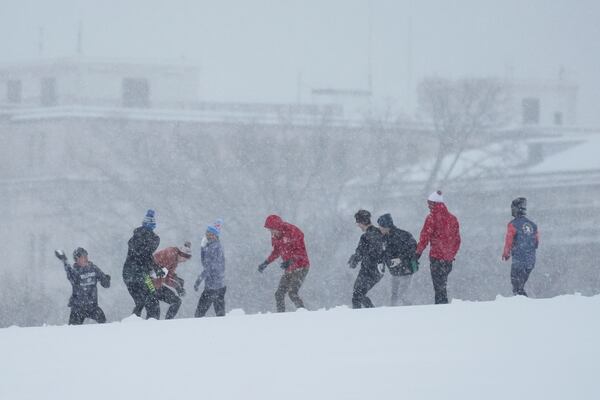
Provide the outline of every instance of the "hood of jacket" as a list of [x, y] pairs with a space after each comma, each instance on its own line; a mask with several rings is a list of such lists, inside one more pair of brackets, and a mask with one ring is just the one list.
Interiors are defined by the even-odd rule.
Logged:
[[279, 216], [275, 215], [269, 215], [266, 219], [264, 226], [264, 227], [268, 229], [272, 229], [281, 231], [284, 224], [284, 221]]

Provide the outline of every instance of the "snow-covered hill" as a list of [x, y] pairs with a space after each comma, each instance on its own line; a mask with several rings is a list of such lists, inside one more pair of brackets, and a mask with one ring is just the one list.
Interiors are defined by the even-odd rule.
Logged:
[[499, 298], [493, 302], [456, 302], [446, 306], [421, 306], [356, 310], [341, 308], [311, 312], [302, 310], [294, 313], [249, 315], [234, 310], [225, 318], [184, 319], [169, 321], [145, 321], [132, 316], [117, 324], [0, 329], [0, 399], [180, 399], [259, 399], [263, 400], [314, 399], [594, 399], [600, 398], [597, 374], [600, 357], [600, 297], [563, 296], [551, 299]]

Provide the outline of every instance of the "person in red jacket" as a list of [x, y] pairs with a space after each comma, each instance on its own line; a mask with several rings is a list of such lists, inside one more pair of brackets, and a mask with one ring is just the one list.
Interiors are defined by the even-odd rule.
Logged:
[[435, 295], [435, 304], [448, 304], [447, 291], [447, 284], [448, 276], [452, 269], [454, 259], [459, 249], [461, 241], [459, 230], [459, 224], [457, 218], [448, 211], [443, 199], [442, 192], [438, 190], [430, 195], [428, 199], [428, 204], [430, 212], [426, 219], [420, 234], [420, 238], [417, 246], [416, 253], [417, 260], [421, 255], [429, 243], [430, 247], [430, 266], [432, 279]]
[[185, 262], [191, 258], [192, 254], [190, 241], [186, 241], [182, 247], [168, 247], [157, 252], [153, 255], [155, 263], [160, 267], [167, 270], [165, 276], [153, 279], [153, 283], [156, 290], [156, 296], [157, 300], [165, 302], [170, 305], [165, 317], [167, 319], [173, 319], [177, 313], [181, 305], [181, 297], [185, 296], [184, 284], [184, 280], [176, 275], [176, 269], [179, 264]]
[[272, 262], [281, 256], [282, 262], [280, 266], [284, 271], [277, 290], [275, 294], [276, 304], [278, 312], [285, 312], [285, 295], [288, 294], [291, 301], [295, 304], [296, 308], [304, 308], [304, 304], [301, 298], [299, 297], [298, 292], [307, 275], [310, 265], [304, 241], [304, 234], [299, 228], [289, 223], [285, 222], [277, 215], [271, 215], [267, 217], [264, 227], [268, 229], [271, 233], [272, 251], [266, 260], [258, 266], [259, 272], [263, 272], [266, 267]]

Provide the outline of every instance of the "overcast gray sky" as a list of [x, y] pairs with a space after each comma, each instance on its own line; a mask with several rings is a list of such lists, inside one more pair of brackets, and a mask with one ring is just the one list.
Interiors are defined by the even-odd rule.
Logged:
[[600, 0], [456, 0], [371, 0], [223, 0], [219, 1], [167, 0], [0, 0], [0, 63], [31, 59], [38, 56], [38, 31], [41, 26], [44, 31], [44, 57], [75, 55], [78, 22], [83, 20], [84, 54], [93, 57], [170, 60], [175, 61], [183, 58], [202, 67], [200, 96], [206, 100], [262, 101], [296, 101], [300, 77], [304, 91], [314, 87], [366, 88], [368, 72], [368, 19], [372, 14], [372, 66], [375, 95], [380, 99], [391, 98], [398, 107], [414, 107], [416, 82], [425, 76], [435, 74], [445, 76], [503, 76], [511, 69], [518, 78], [554, 79], [562, 65], [570, 77], [580, 85], [579, 120], [580, 124], [600, 126]]

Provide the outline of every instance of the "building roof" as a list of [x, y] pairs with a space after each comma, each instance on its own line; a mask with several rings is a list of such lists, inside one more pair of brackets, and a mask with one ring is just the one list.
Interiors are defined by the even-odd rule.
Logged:
[[577, 137], [573, 138], [569, 147], [565, 146], [565, 150], [550, 156], [539, 163], [528, 168], [529, 174], [542, 174], [562, 172], [573, 172], [600, 171], [600, 134], [595, 135], [589, 135], [585, 137]]
[[[564, 131], [562, 135], [518, 140], [513, 138], [495, 142], [483, 147], [464, 151], [457, 158], [455, 152], [446, 156], [442, 161], [436, 183], [446, 186], [450, 183], [471, 186], [476, 182], [479, 189], [486, 187], [492, 188], [509, 180], [517, 181], [523, 184], [536, 186], [549, 184], [562, 185], [580, 184], [600, 178], [600, 129], [592, 133], [580, 134]], [[399, 166], [394, 173], [389, 176], [387, 183], [393, 187], [404, 187], [408, 185], [421, 186], [427, 181], [436, 161], [433, 157], [415, 165], [408, 165]], [[352, 186], [369, 185], [377, 181], [377, 176], [360, 176], [348, 183]]]

